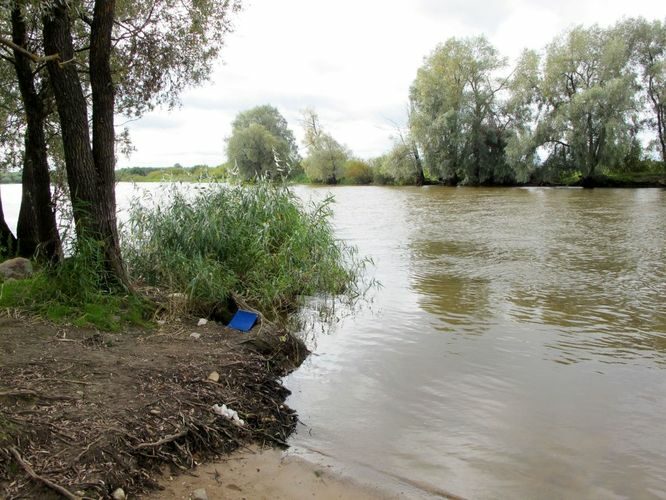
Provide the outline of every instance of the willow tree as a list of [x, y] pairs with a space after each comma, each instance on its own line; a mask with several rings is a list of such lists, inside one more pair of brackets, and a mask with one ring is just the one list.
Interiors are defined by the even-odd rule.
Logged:
[[312, 181], [328, 184], [337, 184], [344, 175], [345, 164], [352, 154], [347, 148], [334, 139], [332, 135], [323, 130], [318, 115], [314, 110], [306, 109], [303, 114], [304, 139], [303, 143], [309, 153], [303, 162], [303, 167], [306, 174]]
[[649, 21], [639, 18], [622, 21], [617, 27], [618, 36], [623, 36], [630, 45], [631, 53], [631, 59], [639, 78], [644, 99], [646, 113], [648, 117], [647, 124], [654, 131], [656, 145], [663, 162], [666, 162], [666, 23], [659, 20]]
[[286, 120], [275, 107], [268, 105], [262, 105], [241, 112], [237, 115], [232, 124], [232, 133], [227, 142], [227, 152], [230, 163], [238, 168], [240, 174], [245, 180], [263, 176], [274, 178], [286, 176], [291, 166], [300, 160], [293, 132], [289, 128]]
[[451, 38], [434, 50], [418, 71], [417, 76], [410, 90], [410, 100], [415, 107], [410, 120], [411, 133], [423, 150], [426, 165], [444, 181], [452, 183], [462, 182], [474, 184], [500, 180], [504, 175], [505, 167], [503, 163], [504, 131], [499, 119], [500, 110], [499, 95], [506, 84], [506, 80], [497, 77], [507, 62], [483, 36], [465, 39]]
[[541, 87], [541, 57], [536, 51], [525, 49], [517, 62], [508, 84], [509, 95], [504, 107], [504, 112], [511, 124], [507, 138], [506, 152], [507, 162], [513, 171], [517, 181], [522, 182], [528, 181], [538, 165], [536, 130], [540, 120], [540, 105], [542, 92]]
[[563, 162], [580, 170], [584, 184], [589, 183], [600, 167], [620, 165], [634, 147], [639, 127], [638, 106], [633, 76], [627, 69], [629, 53], [626, 41], [623, 37], [615, 36], [612, 31], [594, 26], [590, 28], [576, 27], [566, 32], [547, 46], [539, 87], [540, 95], [541, 118], [536, 131], [535, 144], [546, 148], [551, 159], [557, 156]]
[[14, 6], [30, 8], [40, 14], [30, 19], [41, 35], [42, 46], [33, 50], [0, 36], [0, 43], [27, 55], [34, 61], [46, 63], [49, 85], [56, 103], [67, 177], [77, 237], [98, 240], [105, 266], [104, 281], [108, 284], [130, 285], [122, 262], [117, 226], [114, 178], [116, 135], [113, 116], [119, 112], [137, 116], [159, 104], [175, 105], [182, 89], [201, 82], [209, 76], [212, 64], [230, 27], [230, 15], [240, 7], [238, 1], [166, 0], [140, 1], [115, 0], [75, 1], [68, 0], [30, 1], [15, 0]]
[[[409, 129], [405, 130], [398, 123], [392, 122], [396, 133], [393, 137], [393, 145], [390, 151], [379, 160], [378, 167], [382, 175], [392, 179], [398, 184], [410, 184], [421, 186], [425, 184], [425, 175], [418, 144], [412, 133]], [[410, 123], [414, 110], [414, 104], [411, 102], [407, 110], [407, 122]]]

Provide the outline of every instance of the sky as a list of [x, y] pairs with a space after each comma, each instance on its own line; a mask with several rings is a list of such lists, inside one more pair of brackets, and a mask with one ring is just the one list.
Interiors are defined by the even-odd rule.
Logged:
[[484, 35], [511, 61], [525, 48], [541, 49], [559, 33], [577, 24], [609, 25], [624, 17], [663, 18], [666, 14], [662, 0], [373, 0], [245, 0], [243, 9], [234, 19], [235, 31], [229, 35], [208, 84], [183, 92], [181, 106], [173, 110], [157, 109], [138, 120], [121, 125], [129, 128], [136, 151], [128, 158], [119, 157], [118, 166], [164, 167], [178, 163], [184, 166], [203, 164], [214, 166], [226, 161], [225, 140], [231, 133], [231, 123], [238, 112], [263, 104], [274, 105], [287, 120], [300, 143], [302, 132], [300, 124], [301, 110], [309, 106], [318, 112], [322, 126], [359, 158], [370, 158], [388, 151], [397, 126], [405, 125], [408, 90], [425, 57], [448, 38]]

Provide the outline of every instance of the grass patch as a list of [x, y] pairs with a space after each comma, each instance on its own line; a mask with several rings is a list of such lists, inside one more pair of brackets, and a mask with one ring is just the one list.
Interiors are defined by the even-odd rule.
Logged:
[[195, 191], [168, 187], [164, 202], [149, 210], [137, 199], [130, 210], [130, 223], [125, 227], [124, 253], [131, 275], [147, 285], [155, 286], [172, 293], [186, 294], [191, 309], [201, 313], [210, 312], [234, 295], [240, 296], [249, 304], [271, 317], [276, 317], [297, 307], [300, 297], [327, 294], [353, 298], [359, 295], [358, 280], [365, 262], [357, 258], [354, 249], [335, 239], [330, 223], [332, 198], [306, 208], [286, 186], [260, 183], [253, 186], [233, 186], [213, 184]]
[[0, 308], [19, 309], [28, 311], [58, 323], [71, 323], [77, 326], [87, 326], [116, 332], [127, 325], [151, 326], [149, 320], [155, 307], [147, 301], [136, 295], [105, 290], [104, 281], [104, 272], [98, 245], [93, 241], [87, 241], [77, 245], [75, 255], [57, 266], [44, 268], [37, 271], [33, 277], [23, 280], [12, 280], [0, 283]]

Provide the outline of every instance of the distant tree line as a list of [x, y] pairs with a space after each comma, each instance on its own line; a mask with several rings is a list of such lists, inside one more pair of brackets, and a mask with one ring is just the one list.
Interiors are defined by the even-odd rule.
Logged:
[[203, 165], [196, 165], [192, 167], [184, 167], [178, 163], [170, 167], [128, 167], [115, 170], [115, 177], [117, 182], [148, 182], [177, 181], [192, 182], [223, 181], [229, 179], [228, 165], [225, 164], [214, 167]]
[[[596, 175], [664, 168], [666, 153], [666, 26], [665, 22], [631, 18], [608, 28], [577, 26], [559, 35], [541, 51], [525, 50], [513, 68], [507, 67], [507, 60], [483, 37], [449, 40], [437, 47], [420, 68], [410, 91], [409, 135], [423, 155], [424, 167], [431, 178], [450, 184], [495, 184], [549, 181], [560, 182], [567, 177], [578, 176], [582, 184], [591, 183]], [[392, 151], [384, 168], [389, 175], [399, 172], [390, 163]], [[401, 142], [395, 147], [398, 151], [404, 147]]]
[[484, 37], [450, 38], [425, 58], [409, 91], [407, 126], [396, 134], [393, 147], [385, 155], [365, 161], [353, 157], [351, 152], [322, 127], [317, 113], [310, 109], [303, 112], [304, 146], [307, 154], [301, 161], [285, 120], [274, 107], [264, 106], [239, 114], [228, 142], [229, 160], [244, 180], [259, 174], [274, 178], [280, 169], [302, 180], [331, 184], [350, 183], [422, 184], [428, 182], [460, 185], [543, 183], [575, 183], [589, 185], [608, 175], [630, 178], [634, 174], [655, 174], [663, 179], [666, 154], [666, 22], [637, 19], [624, 20], [608, 28], [578, 26], [561, 33], [541, 51], [526, 49], [513, 67]]

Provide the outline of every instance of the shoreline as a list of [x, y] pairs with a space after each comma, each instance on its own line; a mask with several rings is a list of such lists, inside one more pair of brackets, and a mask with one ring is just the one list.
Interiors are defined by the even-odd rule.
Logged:
[[145, 500], [188, 500], [194, 497], [195, 491], [205, 490], [207, 498], [211, 500], [223, 498], [231, 500], [251, 499], [302, 500], [314, 498], [325, 500], [352, 498], [360, 500], [371, 500], [393, 498], [406, 498], [402, 495], [383, 491], [355, 481], [336, 472], [331, 466], [319, 465], [275, 448], [261, 449], [253, 448], [239, 450], [218, 460], [201, 464], [189, 473], [166, 477], [158, 483], [161, 489], [140, 497]]
[[[213, 322], [198, 327], [196, 319], [174, 319], [155, 330], [131, 329], [116, 334], [52, 323], [33, 318], [6, 314], [0, 318], [0, 498], [57, 498], [56, 491], [70, 498], [109, 498], [119, 489], [129, 498], [155, 489], [166, 473], [187, 475], [193, 467], [250, 445], [286, 447], [286, 440], [296, 427], [296, 414], [284, 403], [289, 392], [281, 383], [281, 378], [301, 364], [308, 351], [294, 336], [262, 325], [245, 335]], [[244, 421], [241, 425], [217, 413], [212, 406], [225, 403]]]

